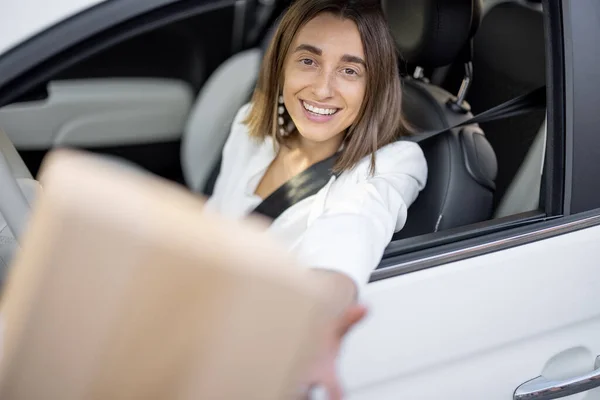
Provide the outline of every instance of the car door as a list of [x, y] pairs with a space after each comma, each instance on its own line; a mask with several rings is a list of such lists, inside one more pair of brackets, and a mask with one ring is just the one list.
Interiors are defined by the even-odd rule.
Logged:
[[[600, 354], [600, 272], [596, 260], [600, 255], [597, 245], [600, 227], [595, 226], [520, 245], [516, 238], [510, 248], [371, 283], [365, 294], [365, 301], [372, 310], [369, 320], [352, 335], [342, 359], [343, 374], [351, 399], [479, 399], [510, 399], [518, 386], [541, 375], [550, 382], [574, 378], [591, 373]], [[552, 227], [531, 236], [560, 232], [561, 227]], [[584, 224], [590, 221], [582, 220], [573, 225]], [[575, 260], [574, 254], [586, 255]], [[590, 217], [597, 223], [598, 217]]]
[[[481, 226], [469, 228], [482, 230], [476, 238], [457, 240], [383, 260], [382, 267], [376, 271], [362, 298], [372, 311], [366, 322], [352, 333], [343, 350], [340, 366], [349, 399], [555, 399], [600, 399], [600, 270], [598, 260], [600, 253], [600, 186], [597, 179], [599, 150], [597, 130], [600, 120], [596, 107], [600, 100], [600, 76], [596, 72], [600, 55], [594, 42], [599, 34], [600, 5], [596, 1], [543, 1], [547, 36], [548, 78], [553, 84], [549, 85], [548, 112], [548, 137], [541, 208], [547, 216], [542, 220], [486, 234]], [[563, 200], [551, 204], [557, 195]]]

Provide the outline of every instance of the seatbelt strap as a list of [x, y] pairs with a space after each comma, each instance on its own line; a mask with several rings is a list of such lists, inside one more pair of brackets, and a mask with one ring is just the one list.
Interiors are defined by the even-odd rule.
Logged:
[[453, 126], [435, 131], [420, 133], [413, 136], [405, 137], [402, 140], [412, 141], [418, 143], [422, 142], [451, 130], [468, 125], [494, 121], [495, 120], [507, 118], [528, 113], [538, 109], [544, 109], [546, 106], [546, 86], [542, 86], [526, 94], [517, 97], [483, 112], [474, 117]]
[[[315, 194], [327, 184], [333, 174], [332, 169], [339, 154], [334, 155], [315, 164], [289, 180], [260, 203], [253, 212], [267, 217], [273, 220], [283, 213], [286, 209]], [[450, 127], [435, 131], [421, 133], [401, 139], [420, 143], [439, 135], [457, 128], [472, 124], [483, 123], [528, 113], [532, 111], [546, 107], [546, 87], [544, 86], [533, 91], [510, 100], [481, 113], [474, 117]]]
[[273, 220], [290, 207], [315, 194], [326, 185], [332, 175], [332, 169], [339, 154], [336, 153], [328, 158], [319, 162], [314, 164], [302, 172], [290, 179], [266, 198], [255, 208], [253, 212], [267, 217]]

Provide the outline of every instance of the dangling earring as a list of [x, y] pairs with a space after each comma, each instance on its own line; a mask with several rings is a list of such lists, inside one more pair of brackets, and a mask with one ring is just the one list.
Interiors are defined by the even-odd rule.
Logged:
[[278, 120], [279, 132], [282, 137], [286, 137], [291, 133], [294, 128], [294, 124], [290, 117], [286, 127], [284, 115], [286, 110], [285, 111], [284, 100], [283, 95], [280, 95], [278, 101]]

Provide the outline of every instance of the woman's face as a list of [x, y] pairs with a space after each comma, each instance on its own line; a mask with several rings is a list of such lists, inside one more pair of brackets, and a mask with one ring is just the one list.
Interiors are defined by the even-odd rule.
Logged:
[[357, 118], [365, 95], [367, 76], [364, 51], [360, 35], [354, 21], [343, 19], [328, 13], [322, 13], [304, 25], [295, 37], [285, 62], [283, 92], [285, 106], [300, 134], [304, 139], [321, 143], [342, 138], [345, 131]]

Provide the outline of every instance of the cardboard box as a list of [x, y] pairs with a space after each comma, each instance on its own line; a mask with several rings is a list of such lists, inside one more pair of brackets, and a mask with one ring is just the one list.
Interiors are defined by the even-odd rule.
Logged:
[[171, 183], [118, 167], [82, 153], [63, 150], [49, 156], [42, 173], [43, 194], [38, 198], [19, 254], [10, 273], [1, 304], [4, 338], [0, 376], [0, 398], [13, 400], [154, 399], [243, 399], [270, 400], [292, 398], [301, 376], [314, 352], [325, 321], [322, 294], [305, 269], [295, 265], [288, 255], [264, 234], [260, 222], [233, 222], [205, 211], [202, 199]]

